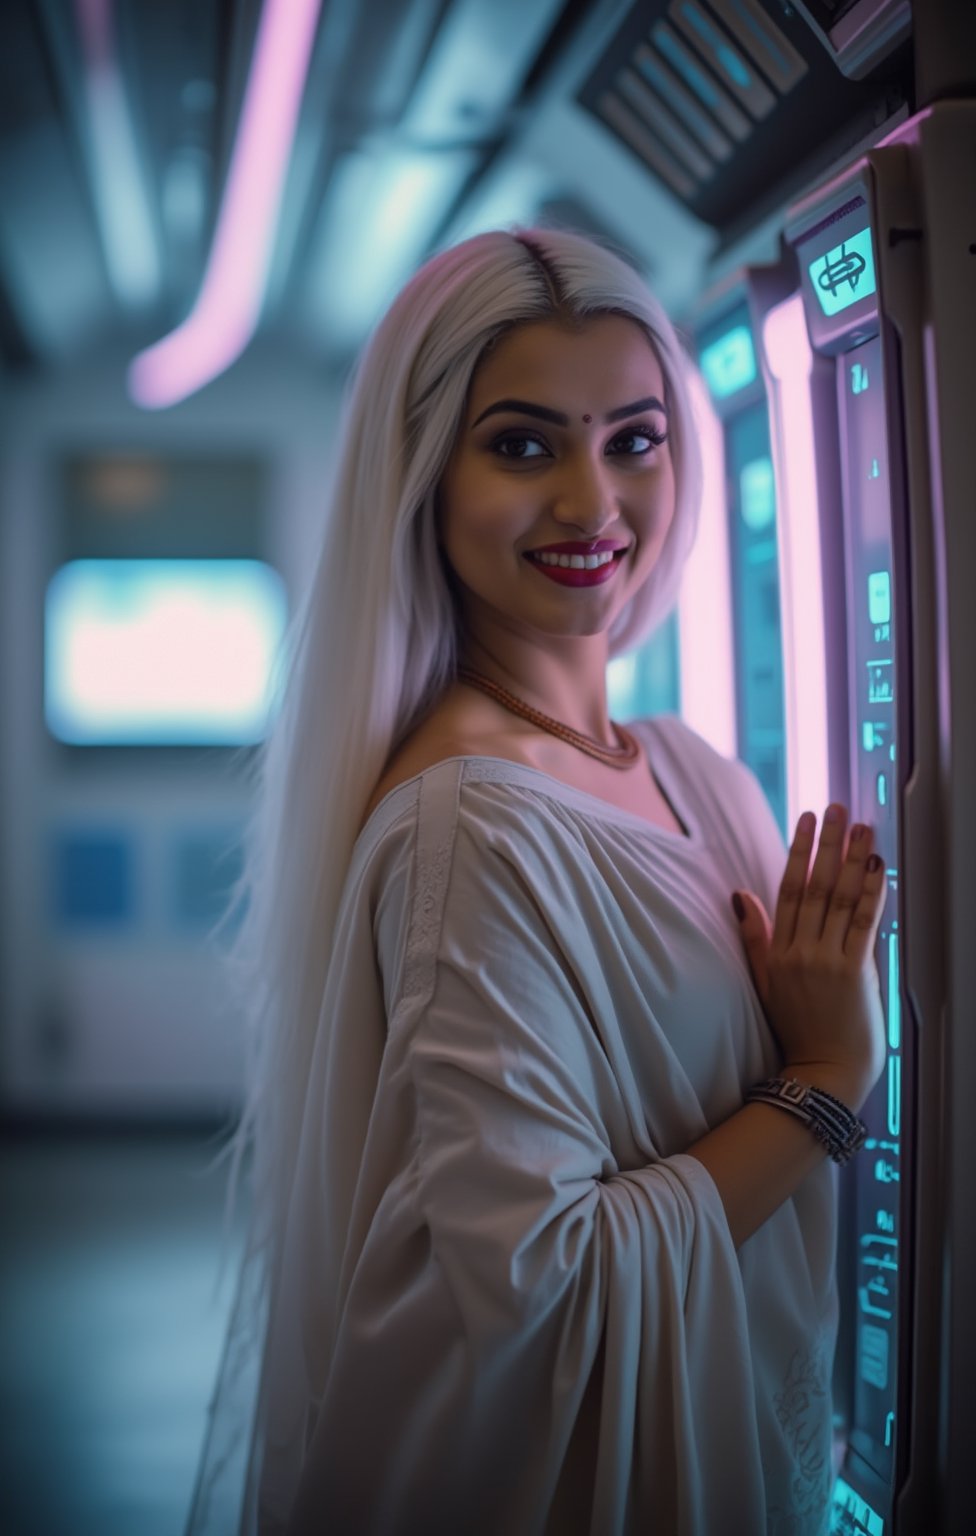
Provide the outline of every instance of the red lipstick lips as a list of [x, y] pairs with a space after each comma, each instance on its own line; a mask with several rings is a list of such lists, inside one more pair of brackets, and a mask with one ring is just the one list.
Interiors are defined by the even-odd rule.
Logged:
[[[601, 585], [610, 580], [622, 561], [626, 546], [618, 546], [604, 540], [601, 547], [598, 543], [597, 547], [574, 544], [566, 544], [547, 547], [543, 550], [528, 551], [525, 556], [537, 571], [551, 580], [563, 585], [577, 587]], [[565, 567], [543, 563], [537, 556], [541, 553], [580, 555], [594, 554], [612, 551], [614, 558], [592, 569]]]

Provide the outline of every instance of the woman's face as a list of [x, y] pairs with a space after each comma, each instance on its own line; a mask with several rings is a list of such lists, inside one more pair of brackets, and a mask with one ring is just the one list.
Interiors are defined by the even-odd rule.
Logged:
[[[604, 632], [653, 570], [674, 515], [675, 486], [667, 433], [664, 377], [658, 358], [642, 329], [628, 318], [599, 316], [572, 327], [557, 320], [524, 324], [505, 334], [483, 358], [474, 375], [459, 435], [438, 490], [437, 522], [440, 541], [459, 588], [465, 620], [474, 633], [499, 625], [538, 640], [538, 634], [580, 636]], [[551, 579], [528, 554], [555, 543], [607, 541], [619, 549], [609, 578], [595, 585], [567, 585]]]

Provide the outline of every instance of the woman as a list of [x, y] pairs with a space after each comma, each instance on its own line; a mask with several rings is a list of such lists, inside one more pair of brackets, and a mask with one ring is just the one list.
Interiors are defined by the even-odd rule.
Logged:
[[[836, 1320], [832, 1168], [858, 1144], [857, 1111], [880, 1072], [885, 1048], [873, 947], [883, 903], [884, 872], [868, 861], [872, 834], [832, 807], [810, 871], [817, 818], [802, 816], [788, 858], [756, 778], [672, 717], [614, 727], [607, 713], [607, 661], [636, 647], [668, 615], [695, 532], [700, 474], [681, 352], [670, 324], [637, 275], [615, 255], [573, 234], [534, 230], [482, 235], [428, 262], [391, 306], [360, 362], [343, 424], [332, 515], [298, 626], [289, 685], [268, 754], [247, 882], [249, 909], [238, 947], [258, 1049], [245, 1131], [257, 1139], [255, 1252], [268, 1260], [270, 1305], [246, 1530], [352, 1536], [612, 1536], [824, 1531], [830, 1482], [830, 1375]], [[556, 563], [563, 543], [584, 550], [582, 569]]]

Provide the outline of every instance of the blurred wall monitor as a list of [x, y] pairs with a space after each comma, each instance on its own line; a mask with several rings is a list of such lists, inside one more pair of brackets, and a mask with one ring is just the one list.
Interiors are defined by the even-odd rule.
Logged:
[[285, 628], [287, 604], [283, 580], [268, 566], [256, 560], [84, 559], [67, 562], [52, 577], [45, 597], [44, 716], [50, 733], [61, 742], [85, 746], [246, 745], [264, 737], [273, 705], [273, 666]]

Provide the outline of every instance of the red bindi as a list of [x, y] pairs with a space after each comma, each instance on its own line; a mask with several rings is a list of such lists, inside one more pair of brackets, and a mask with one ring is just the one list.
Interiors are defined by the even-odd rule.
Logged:
[[584, 423], [589, 424], [592, 420], [592, 415], [584, 414], [582, 419]]

